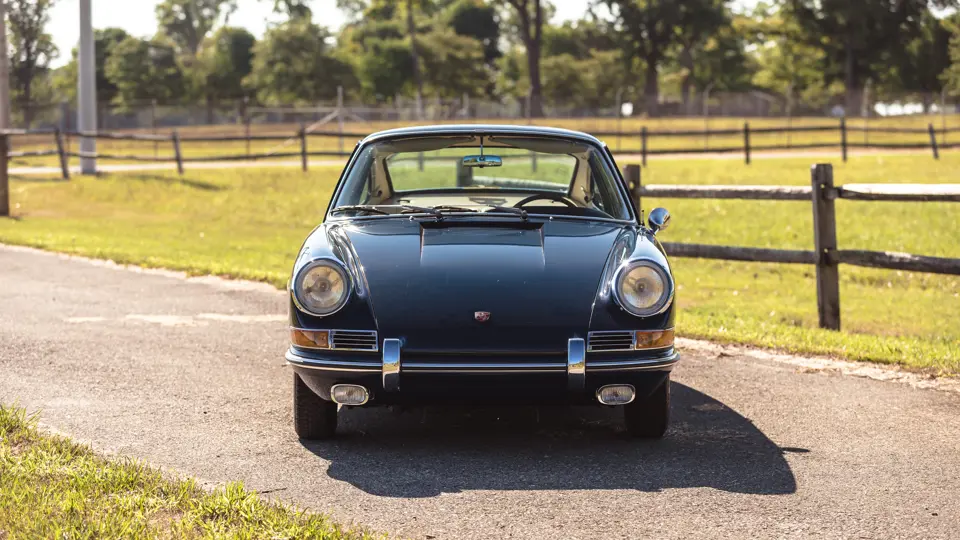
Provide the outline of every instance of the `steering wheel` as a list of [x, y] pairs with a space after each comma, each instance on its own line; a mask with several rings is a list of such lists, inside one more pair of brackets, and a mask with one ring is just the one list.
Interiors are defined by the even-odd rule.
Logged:
[[573, 208], [577, 208], [576, 204], [572, 202], [562, 195], [558, 194], [539, 193], [527, 197], [518, 202], [513, 206], [516, 208], [520, 208], [531, 202], [538, 200], [548, 200], [562, 203], [568, 207]]

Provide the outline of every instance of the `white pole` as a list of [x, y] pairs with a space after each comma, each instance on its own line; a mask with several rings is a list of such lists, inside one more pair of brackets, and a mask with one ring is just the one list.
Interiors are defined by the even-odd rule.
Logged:
[[[78, 62], [78, 123], [80, 131], [86, 131], [93, 132], [97, 130], [96, 106], [96, 89], [94, 43], [92, 25], [91, 0], [80, 0], [80, 36]], [[81, 158], [81, 173], [87, 175], [96, 174], [96, 159], [91, 157]], [[80, 142], [80, 152], [92, 154], [96, 152], [96, 139], [89, 137], [81, 137]]]
[[0, 0], [0, 129], [10, 129], [10, 112], [8, 56], [7, 47], [5, 7], [5, 0]]

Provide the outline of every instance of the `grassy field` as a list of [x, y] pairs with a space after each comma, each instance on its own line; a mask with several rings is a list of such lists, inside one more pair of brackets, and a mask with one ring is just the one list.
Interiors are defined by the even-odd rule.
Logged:
[[[696, 117], [652, 119], [633, 117], [619, 120], [612, 118], [595, 118], [539, 119], [533, 123], [586, 131], [617, 131], [634, 134], [621, 137], [613, 136], [603, 137], [614, 152], [639, 152], [641, 148], [640, 131], [643, 126], [652, 131], [658, 131], [742, 129], [745, 122], [749, 122], [751, 129], [792, 127], [828, 126], [836, 129], [832, 131], [783, 134], [751, 134], [751, 146], [818, 144], [839, 149], [840, 141], [839, 119], [821, 118], [735, 118], [721, 117], [706, 119]], [[906, 143], [924, 146], [930, 144], [927, 133], [868, 133], [863, 128], [899, 128], [926, 129], [929, 123], [937, 129], [960, 129], [960, 115], [941, 116], [916, 116], [863, 119], [851, 119], [848, 123], [848, 142], [852, 145], [868, 143]], [[300, 152], [299, 140], [295, 138], [299, 124], [252, 125], [252, 134], [290, 137], [286, 140], [266, 141], [238, 142], [182, 142], [182, 153], [185, 158], [272, 153]], [[743, 148], [743, 135], [739, 132], [733, 135], [661, 137], [651, 136], [648, 141], [649, 151], [663, 151], [681, 148]], [[100, 140], [97, 151], [105, 154], [140, 155], [169, 160], [174, 158], [172, 143]], [[213, 126], [188, 126], [179, 129], [181, 137], [202, 136], [243, 136], [245, 131], [243, 125], [217, 125]], [[309, 137], [308, 149], [312, 151], [351, 151], [358, 137]], [[12, 137], [13, 149], [22, 151], [55, 150], [53, 135]], [[344, 124], [344, 132], [371, 133], [384, 129], [413, 125], [410, 121], [381, 121], [377, 122], [349, 122]], [[17, 158], [12, 166], [22, 167], [58, 165], [56, 156]], [[960, 131], [938, 136], [939, 144], [960, 143]], [[337, 131], [336, 122], [316, 127], [318, 131]], [[493, 123], [527, 123], [526, 120], [492, 119]], [[77, 151], [77, 139], [65, 140], [68, 149]], [[170, 128], [156, 130], [157, 134], [170, 136]], [[130, 160], [110, 160], [106, 163], [124, 163]]]
[[[15, 219], [0, 220], [0, 241], [137, 264], [269, 281], [282, 288], [294, 256], [305, 234], [320, 221], [340, 169], [335, 166], [302, 172], [290, 168], [191, 171], [182, 179], [171, 173], [107, 175], [99, 178], [77, 178], [69, 182], [30, 177], [14, 178], [11, 188]], [[708, 261], [678, 258], [673, 261], [678, 282], [680, 335], [897, 364], [940, 373], [960, 374], [960, 278], [841, 266], [842, 333], [818, 330], [813, 266]], [[674, 214], [673, 226], [660, 236], [666, 241], [813, 249], [811, 204], [802, 202], [645, 200], [643, 207], [666, 206]], [[840, 248], [902, 251], [924, 255], [960, 257], [960, 205], [945, 203], [889, 203], [837, 201], [838, 237]], [[720, 160], [658, 160], [643, 171], [645, 183], [809, 184], [809, 158], [759, 160], [749, 167]], [[837, 184], [860, 182], [960, 182], [960, 153], [947, 153], [937, 162], [925, 156], [862, 156], [834, 165]]]
[[0, 538], [315, 538], [319, 539], [370, 538], [364, 531], [344, 529], [323, 516], [307, 513], [266, 501], [237, 482], [209, 492], [202, 490], [193, 481], [175, 479], [141, 463], [129, 460], [108, 460], [62, 437], [45, 434], [36, 428], [36, 417], [28, 417], [22, 408], [0, 406]]

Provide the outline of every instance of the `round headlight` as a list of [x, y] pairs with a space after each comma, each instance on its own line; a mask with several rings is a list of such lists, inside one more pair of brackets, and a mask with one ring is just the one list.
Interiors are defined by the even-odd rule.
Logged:
[[347, 301], [351, 287], [351, 283], [344, 269], [338, 263], [328, 259], [321, 259], [310, 263], [300, 270], [293, 285], [294, 299], [300, 309], [314, 315], [325, 316], [332, 314], [340, 309]]
[[673, 295], [673, 284], [665, 269], [651, 261], [641, 260], [628, 263], [620, 269], [615, 280], [615, 297], [621, 307], [633, 315], [642, 317], [659, 314], [666, 310], [669, 305]]

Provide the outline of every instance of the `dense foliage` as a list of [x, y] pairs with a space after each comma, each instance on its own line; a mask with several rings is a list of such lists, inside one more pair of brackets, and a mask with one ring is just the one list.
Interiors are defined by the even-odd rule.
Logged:
[[[148, 38], [130, 36], [118, 28], [96, 30], [98, 98], [121, 108], [133, 108], [153, 99], [165, 103], [206, 103], [211, 106], [244, 98], [263, 104], [311, 104], [336, 98], [340, 87], [348, 101], [371, 103], [414, 102], [419, 107], [433, 99], [468, 98], [519, 103], [522, 111], [537, 116], [551, 110], [596, 110], [631, 101], [649, 115], [662, 114], [667, 103], [676, 112], [695, 113], [704, 93], [757, 91], [781, 103], [823, 108], [843, 106], [849, 116], [868, 112], [867, 102], [896, 97], [932, 105], [943, 93], [960, 94], [960, 15], [956, 15], [958, 0], [777, 0], [759, 3], [748, 10], [734, 0], [583, 0], [584, 12], [580, 20], [556, 22], [554, 5], [548, 0], [338, 0], [337, 5], [349, 18], [340, 30], [318, 26], [306, 0], [267, 0], [286, 20], [271, 27], [261, 39], [228, 24], [237, 0], [163, 0], [157, 6], [158, 35]], [[7, 10], [14, 105], [22, 112], [34, 104], [74, 100], [76, 92], [76, 51], [68, 64], [54, 71], [48, 66], [58, 53], [45, 29], [54, 0], [9, 0]]]

